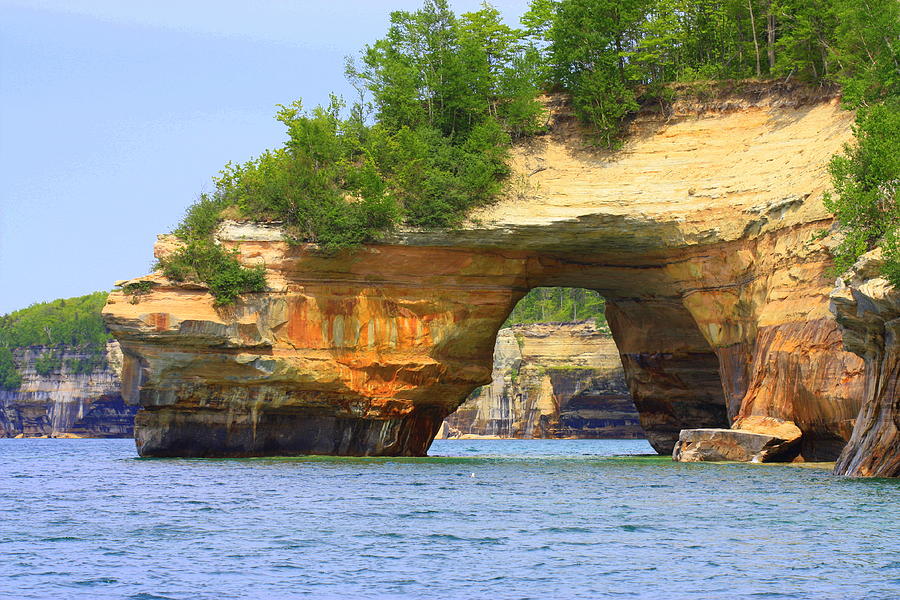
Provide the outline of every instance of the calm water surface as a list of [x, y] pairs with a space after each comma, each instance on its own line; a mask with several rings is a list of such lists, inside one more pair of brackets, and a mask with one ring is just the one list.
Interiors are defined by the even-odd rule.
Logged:
[[900, 599], [900, 481], [836, 479], [824, 469], [760, 465], [675, 464], [665, 458], [615, 455], [648, 453], [650, 447], [643, 441], [437, 441], [427, 459], [358, 459], [136, 460], [131, 440], [1, 440], [0, 445], [0, 596], [14, 598], [224, 599], [229, 598], [554, 598], [721, 598]]

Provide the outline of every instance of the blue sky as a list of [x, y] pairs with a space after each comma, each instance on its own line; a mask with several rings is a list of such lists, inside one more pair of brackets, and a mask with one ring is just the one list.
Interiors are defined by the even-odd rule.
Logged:
[[[200, 192], [209, 190], [211, 177], [229, 160], [243, 161], [283, 142], [282, 126], [274, 120], [275, 105], [302, 98], [307, 107], [325, 101], [330, 91], [354, 97], [343, 76], [344, 59], [385, 33], [390, 10], [414, 10], [421, 0], [247, 1], [0, 0], [0, 315], [32, 303], [112, 288], [114, 281], [148, 273], [155, 235], [169, 231]], [[513, 23], [526, 8], [527, 0], [498, 0], [492, 3]], [[477, 9], [481, 0], [458, 0], [451, 2], [457, 13]]]

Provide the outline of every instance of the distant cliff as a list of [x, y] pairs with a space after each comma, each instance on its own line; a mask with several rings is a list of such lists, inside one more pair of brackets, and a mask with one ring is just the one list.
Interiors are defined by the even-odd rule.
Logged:
[[517, 325], [500, 331], [495, 345], [492, 382], [474, 391], [459, 408], [445, 420], [437, 437], [586, 438], [644, 438], [636, 409], [629, 393], [619, 354], [611, 335], [598, 330], [592, 321], [573, 323]]
[[[137, 407], [126, 405], [120, 391], [121, 384], [122, 354], [117, 342], [109, 342], [106, 347], [106, 355], [98, 358], [82, 350], [70, 347], [47, 348], [36, 346], [15, 349], [12, 354], [23, 383], [18, 390], [10, 391], [0, 390], [0, 437], [131, 437]], [[56, 366], [50, 369], [36, 367], [51, 355]], [[86, 361], [90, 361], [93, 368], [85, 369]]]

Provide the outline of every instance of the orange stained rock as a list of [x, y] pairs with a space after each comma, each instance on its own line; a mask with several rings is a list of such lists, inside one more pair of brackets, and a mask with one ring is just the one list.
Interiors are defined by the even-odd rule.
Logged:
[[[850, 138], [852, 117], [826, 92], [751, 84], [748, 95], [719, 98], [706, 107], [689, 98], [675, 103], [669, 116], [647, 110], [638, 115], [624, 150], [613, 154], [593, 150], [563, 107], [554, 106], [550, 133], [515, 147], [509, 193], [456, 231], [398, 231], [379, 243], [337, 256], [324, 256], [308, 245], [290, 247], [274, 225], [225, 222], [217, 237], [248, 265], [266, 265], [269, 291], [245, 296], [230, 310], [215, 307], [207, 291], [163, 281], [135, 306], [114, 292], [104, 312], [110, 327], [137, 368], [144, 411], [139, 436], [142, 452], [216, 452], [192, 440], [223, 439], [204, 430], [226, 431], [234, 452], [423, 453], [441, 422], [476, 387], [489, 383], [495, 334], [519, 297], [535, 286], [561, 285], [592, 288], [607, 297], [611, 326], [642, 423], [657, 450], [670, 452], [681, 428], [728, 427], [735, 417], [759, 416], [793, 422], [803, 433], [804, 457], [820, 442], [822, 456], [834, 453], [835, 440], [846, 439], [861, 398], [860, 358], [844, 351], [828, 309], [828, 247], [835, 239], [814, 236], [832, 221], [823, 204], [829, 158]], [[248, 398], [271, 399], [250, 411]], [[155, 314], [149, 328], [142, 315]]]

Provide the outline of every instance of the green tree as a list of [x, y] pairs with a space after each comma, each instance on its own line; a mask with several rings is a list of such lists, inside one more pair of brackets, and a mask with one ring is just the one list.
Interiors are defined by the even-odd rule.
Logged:
[[793, 76], [806, 81], [818, 81], [830, 77], [832, 70], [830, 52], [834, 45], [835, 18], [831, 0], [774, 0], [772, 10], [779, 24], [778, 37], [775, 42], [775, 50], [776, 60], [773, 74], [786, 77]]
[[639, 74], [627, 57], [635, 49], [638, 29], [644, 18], [645, 0], [627, 0], [623, 2], [608, 0], [565, 0], [556, 7], [555, 19], [547, 35], [550, 42], [548, 52], [554, 81], [571, 92], [574, 106], [582, 118], [594, 126], [600, 139], [608, 146], [615, 146], [619, 136], [621, 120], [629, 113], [638, 109], [633, 85], [639, 82]]
[[103, 291], [83, 296], [35, 304], [0, 317], [0, 388], [8, 390], [17, 389], [21, 384], [21, 375], [16, 371], [12, 349], [33, 346], [42, 346], [50, 348], [41, 353], [36, 362], [36, 370], [43, 375], [59, 371], [62, 367], [60, 348], [65, 347], [80, 351], [86, 355], [84, 362], [99, 366], [105, 365], [105, 345], [111, 338], [107, 331], [101, 315], [101, 310], [106, 302], [108, 294]]
[[598, 328], [606, 330], [605, 299], [594, 291], [581, 288], [549, 288], [543, 287], [533, 289], [518, 302], [506, 320], [504, 326], [519, 324], [547, 322], [564, 322], [594, 319]]
[[900, 224], [900, 207], [897, 196], [900, 177], [900, 101], [892, 100], [860, 111], [854, 131], [856, 135], [855, 143], [846, 145], [844, 154], [833, 158], [830, 165], [834, 193], [825, 197], [825, 204], [835, 215], [844, 232], [844, 239], [834, 254], [838, 270], [845, 270], [862, 254], [884, 242], [887, 262], [885, 273], [895, 285], [900, 286], [900, 254], [897, 243]]
[[12, 352], [9, 348], [0, 345], [0, 389], [8, 391], [13, 391], [19, 388], [22, 382], [22, 378], [17, 371]]
[[842, 84], [845, 102], [852, 106], [863, 106], [892, 95], [900, 95], [900, 4], [895, 0], [833, 0], [833, 10], [835, 25], [835, 43], [831, 53], [841, 68], [836, 78]]

